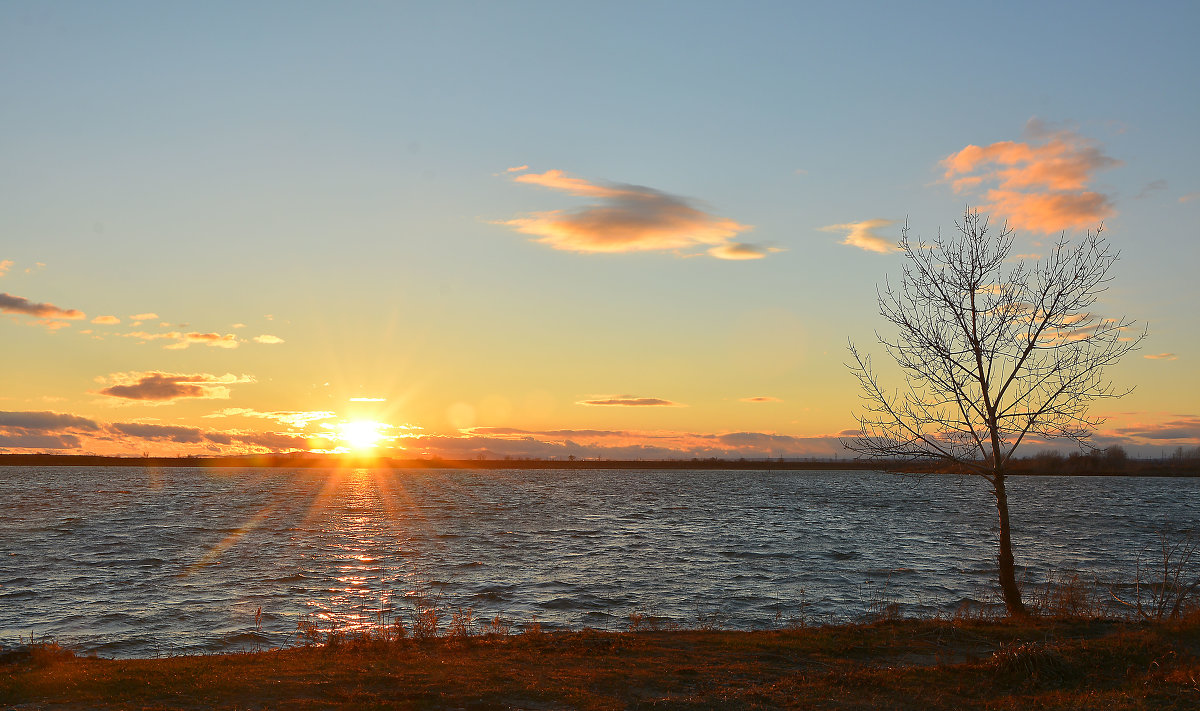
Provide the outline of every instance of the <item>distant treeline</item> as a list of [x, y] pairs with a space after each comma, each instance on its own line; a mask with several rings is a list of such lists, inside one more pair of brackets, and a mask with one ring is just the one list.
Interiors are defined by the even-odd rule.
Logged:
[[[854, 459], [725, 459], [614, 460], [594, 459], [541, 460], [537, 459], [448, 459], [438, 458], [410, 459], [376, 458], [350, 455], [290, 453], [203, 457], [122, 457], [50, 454], [0, 454], [0, 466], [149, 467], [229, 467], [328, 468], [463, 469], [495, 470], [500, 469], [546, 469], [597, 470], [614, 469], [659, 470], [665, 469], [774, 471], [791, 470], [881, 470], [912, 473], [954, 473], [935, 463]], [[1065, 455], [1048, 452], [1012, 461], [1009, 473], [1022, 475], [1200, 476], [1200, 448], [1189, 450], [1179, 449], [1171, 456], [1158, 459], [1134, 459], [1118, 446], [1103, 450]]]
[[1200, 476], [1200, 447], [1188, 449], [1179, 447], [1169, 456], [1156, 459], [1133, 459], [1121, 446], [1113, 446], [1105, 449], [1088, 452], [1074, 452], [1065, 456], [1055, 452], [1042, 452], [1031, 457], [1015, 460], [1010, 468], [1013, 474], [1113, 475], [1122, 476]]

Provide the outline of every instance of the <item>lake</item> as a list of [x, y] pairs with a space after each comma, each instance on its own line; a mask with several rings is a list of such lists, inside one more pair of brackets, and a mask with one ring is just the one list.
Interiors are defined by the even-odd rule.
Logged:
[[[632, 613], [655, 616], [684, 625], [709, 624], [748, 630], [799, 621], [854, 621], [881, 603], [895, 602], [904, 614], [950, 613], [964, 602], [995, 603], [995, 509], [984, 481], [950, 476], [910, 477], [859, 471], [521, 471], [7, 467], [0, 470], [0, 646], [12, 646], [32, 634], [109, 657], [232, 651], [292, 643], [302, 619], [326, 628], [357, 628], [393, 615], [404, 619], [417, 599], [435, 598], [441, 610], [470, 609], [477, 621], [499, 617], [517, 628], [535, 620], [547, 628], [624, 629]], [[1018, 573], [1031, 585], [1073, 571], [1104, 584], [1131, 582], [1138, 559], [1154, 561], [1160, 530], [1177, 540], [1200, 523], [1200, 480], [1183, 478], [1019, 477], [1008, 481]]]

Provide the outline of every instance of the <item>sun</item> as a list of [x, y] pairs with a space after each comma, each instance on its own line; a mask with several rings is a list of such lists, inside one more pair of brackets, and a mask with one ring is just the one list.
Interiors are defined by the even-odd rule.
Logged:
[[339, 427], [341, 440], [350, 449], [356, 451], [366, 451], [374, 449], [384, 436], [383, 429], [385, 425], [374, 421], [358, 420], [342, 423]]

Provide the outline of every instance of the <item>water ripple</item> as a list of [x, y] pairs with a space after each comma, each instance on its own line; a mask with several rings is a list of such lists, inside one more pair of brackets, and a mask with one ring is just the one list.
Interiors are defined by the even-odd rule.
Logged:
[[[620, 626], [633, 611], [647, 612], [686, 624], [716, 612], [729, 627], [762, 627], [800, 615], [854, 617], [880, 598], [895, 599], [914, 614], [951, 610], [963, 602], [994, 599], [994, 511], [987, 491], [979, 481], [932, 477], [917, 480], [868, 472], [557, 471], [439, 471], [81, 468], [1, 468], [0, 478], [0, 647], [33, 633], [105, 655], [136, 656], [250, 649], [293, 640], [302, 618], [352, 628], [400, 615], [420, 601], [435, 601], [445, 609], [472, 608], [477, 619], [537, 620], [548, 627]], [[1131, 579], [1136, 561], [1164, 528], [1190, 529], [1200, 520], [1200, 481], [1187, 479], [1068, 478], [1021, 477], [1009, 483], [1017, 559], [1029, 581], [1076, 570], [1112, 583]]]

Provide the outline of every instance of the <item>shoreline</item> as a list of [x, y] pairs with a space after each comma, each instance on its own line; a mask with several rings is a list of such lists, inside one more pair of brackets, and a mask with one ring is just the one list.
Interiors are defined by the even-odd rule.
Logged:
[[[637, 460], [439, 459], [402, 459], [345, 455], [303, 454], [273, 454], [203, 457], [125, 457], [81, 455], [21, 454], [0, 454], [0, 467], [33, 466], [78, 467], [187, 468], [279, 468], [312, 469], [374, 468], [400, 470], [449, 469], [472, 470], [566, 470], [585, 471], [610, 470], [791, 471], [887, 471], [904, 474], [957, 474], [927, 463], [845, 459], [743, 459]], [[1016, 460], [1008, 476], [1120, 476], [1143, 477], [1200, 477], [1200, 461], [1150, 460], [1128, 460], [1117, 466], [1094, 465], [1082, 467], [1045, 466], [1034, 460]]]
[[599, 709], [659, 706], [670, 708], [960, 709], [1083, 708], [1146, 709], [1194, 708], [1200, 699], [1200, 615], [1178, 621], [1147, 623], [1110, 619], [1067, 618], [923, 620], [887, 620], [861, 624], [754, 631], [686, 630], [542, 632], [537, 626], [509, 635], [454, 635], [425, 639], [373, 637], [331, 637], [319, 644], [253, 652], [150, 659], [82, 658], [50, 643], [0, 655], [0, 704], [23, 707], [126, 708], [462, 708]]

